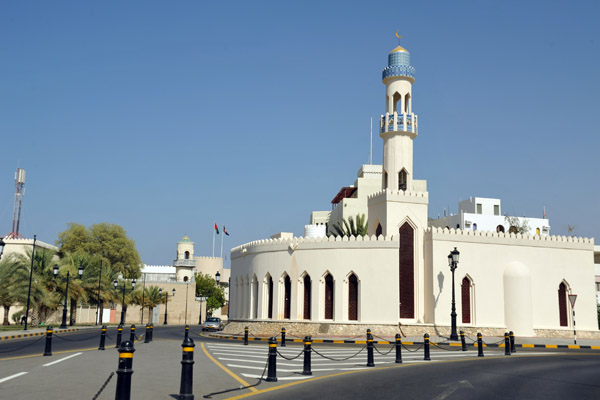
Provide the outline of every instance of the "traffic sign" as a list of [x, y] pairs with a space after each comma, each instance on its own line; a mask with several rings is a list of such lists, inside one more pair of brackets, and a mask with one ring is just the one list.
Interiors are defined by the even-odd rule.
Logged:
[[575, 302], [577, 297], [578, 296], [574, 294], [572, 295], [568, 295], [569, 300], [571, 304], [572, 308], [574, 308]]

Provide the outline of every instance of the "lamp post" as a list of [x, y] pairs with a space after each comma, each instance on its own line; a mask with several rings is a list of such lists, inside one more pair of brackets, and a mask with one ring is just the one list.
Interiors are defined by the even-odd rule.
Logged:
[[199, 297], [200, 301], [200, 305], [199, 320], [199, 325], [203, 324], [202, 323], [202, 303], [206, 301], [207, 297], [203, 296], [201, 296]]
[[[168, 301], [168, 293], [169, 292], [165, 291], [165, 306], [164, 325], [167, 325], [167, 319]], [[172, 296], [174, 297], [176, 291], [174, 287], [172, 290]], [[159, 291], [159, 296], [162, 292], [162, 288], [160, 288]]]
[[33, 248], [31, 258], [30, 276], [29, 279], [28, 295], [27, 299], [26, 312], [24, 329], [26, 332], [28, 325], [28, 320], [30, 301], [31, 290], [32, 280], [32, 275], [33, 271], [34, 261], [36, 242], [36, 235], [34, 235], [33, 246]]
[[142, 297], [141, 314], [141, 324], [143, 324], [143, 315], [144, 309], [145, 291], [145, 274], [143, 274], [143, 280]]
[[103, 263], [102, 258], [100, 258], [100, 264], [99, 279], [97, 297], [97, 306], [96, 317], [96, 321], [95, 325], [98, 325], [98, 323], [102, 324], [102, 314], [100, 311], [100, 299], [101, 283], [101, 279]]
[[[64, 303], [63, 307], [62, 320], [60, 327], [62, 329], [67, 328], [66, 318], [67, 320], [67, 304], [69, 284], [70, 271], [67, 271], [66, 287]], [[59, 267], [55, 264], [53, 268], [53, 274], [56, 279], [58, 277]], [[81, 264], [78, 269], [78, 275], [80, 279], [82, 275], [84, 267]]]
[[[122, 291], [122, 304], [121, 319], [120, 324], [124, 326], [125, 320], [125, 291], [126, 289], [125, 282], [123, 282]], [[135, 278], [131, 282], [131, 290], [134, 290], [136, 282]], [[113, 284], [115, 289], [117, 289], [118, 285], [118, 280], [114, 280]]]
[[187, 325], [187, 321], [188, 303], [188, 296], [189, 280], [186, 284], [186, 294], [185, 311], [185, 315], [184, 320], [185, 325]]
[[448, 260], [449, 264], [452, 274], [452, 297], [451, 320], [451, 329], [450, 340], [458, 340], [456, 321], [456, 317], [455, 296], [455, 282], [454, 273], [457, 267], [459, 260], [459, 252], [455, 246], [448, 256]]

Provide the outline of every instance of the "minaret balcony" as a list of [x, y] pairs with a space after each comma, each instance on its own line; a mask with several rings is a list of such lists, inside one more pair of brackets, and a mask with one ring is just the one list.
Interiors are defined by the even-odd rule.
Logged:
[[418, 119], [416, 114], [399, 114], [395, 112], [392, 114], [387, 113], [381, 116], [380, 121], [380, 132], [381, 134], [389, 132], [402, 131], [418, 134]]
[[195, 260], [191, 259], [175, 259], [173, 262], [173, 266], [176, 267], [186, 267], [191, 268], [195, 267]]

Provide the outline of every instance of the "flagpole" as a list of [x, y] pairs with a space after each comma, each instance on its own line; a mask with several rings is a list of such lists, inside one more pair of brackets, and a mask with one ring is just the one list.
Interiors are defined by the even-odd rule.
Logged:
[[215, 239], [215, 230], [213, 226], [213, 240], [212, 253], [212, 257], [214, 257], [214, 253]]
[[220, 255], [222, 259], [223, 256], [223, 242], [225, 234], [225, 230], [224, 230], [222, 235], [221, 236], [221, 251]]
[[372, 134], [373, 128], [372, 130], [373, 124], [373, 118], [371, 117], [370, 141], [370, 147], [369, 160], [369, 164], [372, 165]]

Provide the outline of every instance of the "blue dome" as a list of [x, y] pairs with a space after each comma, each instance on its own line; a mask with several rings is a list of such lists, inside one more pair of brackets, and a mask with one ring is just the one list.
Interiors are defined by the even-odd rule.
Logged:
[[382, 75], [382, 80], [391, 77], [406, 77], [414, 79], [415, 75], [415, 69], [410, 64], [410, 53], [405, 49], [398, 45], [388, 56], [388, 66], [383, 70]]

